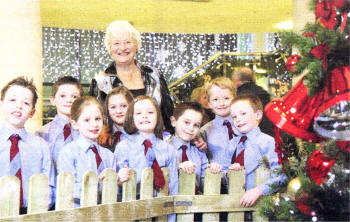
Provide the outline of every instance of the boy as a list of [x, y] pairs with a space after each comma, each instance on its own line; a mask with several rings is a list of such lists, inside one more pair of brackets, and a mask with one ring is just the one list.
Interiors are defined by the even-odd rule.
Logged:
[[[229, 79], [224, 77], [220, 77], [211, 81], [207, 86], [206, 91], [208, 96], [209, 102], [209, 106], [215, 114], [215, 118], [209, 122], [201, 128], [201, 135], [207, 143], [208, 148], [207, 153], [210, 162], [215, 162], [221, 165], [223, 172], [227, 172], [229, 165], [230, 167], [229, 147], [229, 141], [233, 139], [237, 134], [234, 129], [232, 119], [230, 115], [230, 107], [233, 99], [235, 95], [235, 88], [233, 82]], [[227, 181], [223, 180], [222, 183], [222, 193], [227, 193]]]
[[55, 169], [59, 151], [64, 145], [74, 140], [79, 135], [78, 131], [71, 128], [70, 123], [69, 123], [71, 107], [75, 99], [83, 95], [83, 89], [81, 85], [78, 80], [72, 77], [66, 76], [57, 80], [54, 84], [52, 88], [52, 96], [50, 97], [50, 101], [53, 106], [56, 106], [57, 114], [53, 120], [39, 129], [37, 133], [40, 136], [49, 143], [50, 148], [52, 157], [54, 163]]
[[[177, 156], [178, 164], [179, 168], [184, 170], [184, 172], [189, 174], [196, 173], [196, 187], [202, 190], [202, 182], [204, 178], [206, 167], [210, 168], [212, 167], [208, 164], [208, 160], [205, 153], [198, 150], [191, 142], [198, 134], [200, 129], [203, 118], [204, 111], [200, 104], [196, 102], [186, 102], [177, 105], [174, 110], [173, 116], [170, 118], [172, 126], [175, 128], [175, 136], [170, 137], [168, 140], [169, 143], [174, 146]], [[212, 163], [214, 169], [219, 167], [216, 163]]]
[[4, 121], [0, 127], [0, 160], [1, 164], [0, 172], [0, 176], [11, 175], [17, 176], [21, 182], [21, 188], [20, 201], [21, 213], [25, 213], [28, 202], [28, 190], [29, 178], [34, 174], [38, 174], [43, 173], [49, 178], [49, 206], [52, 202], [52, 195], [53, 179], [51, 173], [51, 160], [49, 147], [43, 139], [26, 131], [24, 127], [26, 121], [34, 115], [35, 111], [35, 105], [38, 97], [37, 95], [36, 88], [32, 82], [23, 77], [18, 77], [9, 82], [9, 83], [1, 89], [1, 101], [0, 103], [4, 118]]
[[[236, 170], [240, 170], [244, 167], [246, 174], [246, 191], [240, 201], [240, 205], [244, 207], [249, 207], [253, 205], [261, 195], [265, 195], [269, 193], [270, 189], [269, 184], [278, 183], [282, 181], [284, 177], [272, 173], [279, 166], [278, 161], [278, 157], [274, 150], [275, 146], [274, 138], [266, 134], [261, 132], [258, 126], [263, 116], [263, 107], [261, 101], [257, 96], [249, 94], [238, 96], [234, 99], [231, 108], [231, 114], [235, 127], [241, 133], [236, 139], [232, 141], [232, 160], [232, 164], [228, 169]], [[254, 172], [260, 165], [263, 156], [266, 156], [269, 162], [271, 173], [272, 171], [270, 178], [264, 183], [258, 186], [254, 186]]]

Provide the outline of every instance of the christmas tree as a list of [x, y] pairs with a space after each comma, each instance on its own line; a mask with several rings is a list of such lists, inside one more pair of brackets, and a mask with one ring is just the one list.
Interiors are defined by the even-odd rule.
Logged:
[[297, 49], [298, 53], [290, 56], [285, 63], [290, 75], [302, 75], [300, 81], [282, 98], [274, 100], [265, 107], [266, 114], [279, 130], [283, 131], [299, 139], [298, 152], [289, 152], [289, 146], [285, 144], [277, 132], [276, 139], [276, 151], [279, 155], [282, 166], [281, 172], [287, 176], [287, 180], [280, 186], [279, 193], [263, 198], [260, 212], [271, 220], [306, 221], [350, 221], [350, 215], [350, 79], [349, 57], [350, 45], [350, 28], [349, 24], [350, 16], [350, 0], [312, 0], [311, 8], [315, 13], [315, 23], [306, 25], [302, 33], [286, 32], [281, 34], [282, 45], [292, 50]]

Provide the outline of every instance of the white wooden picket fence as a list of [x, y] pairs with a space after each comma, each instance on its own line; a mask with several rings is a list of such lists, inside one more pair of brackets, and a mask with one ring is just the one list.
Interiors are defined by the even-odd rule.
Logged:
[[[203, 212], [203, 221], [219, 221], [219, 212], [228, 212], [228, 221], [244, 221], [244, 211], [256, 211], [259, 204], [249, 208], [239, 207], [239, 201], [244, 193], [243, 186], [245, 182], [244, 171], [229, 171], [229, 194], [220, 195], [221, 174], [213, 174], [207, 171], [205, 175], [204, 195], [194, 195], [195, 189], [195, 174], [187, 174], [180, 170], [179, 175], [179, 195], [173, 196], [168, 196], [168, 182], [169, 172], [168, 168], [162, 168], [166, 181], [166, 187], [158, 193], [158, 197], [153, 197], [153, 172], [151, 168], [143, 169], [140, 190], [140, 200], [136, 200], [136, 172], [131, 170], [130, 181], [123, 183], [122, 202], [117, 202], [117, 173], [112, 170], [108, 171], [102, 183], [102, 203], [97, 206], [98, 184], [98, 176], [92, 171], [85, 173], [82, 184], [81, 201], [81, 208], [74, 208], [73, 196], [74, 188], [74, 179], [71, 173], [61, 173], [57, 178], [56, 201], [56, 207], [54, 211], [47, 211], [48, 195], [48, 178], [43, 174], [37, 174], [32, 176], [29, 183], [28, 208], [28, 214], [19, 215], [19, 193], [20, 187], [18, 178], [14, 176], [5, 176], [0, 179], [0, 221], [90, 221], [121, 221], [134, 220], [151, 221], [151, 217], [156, 217], [158, 221], [166, 221], [167, 215], [177, 213], [177, 221], [193, 221], [194, 213]], [[256, 184], [260, 184], [268, 175], [269, 171], [260, 167], [256, 173]], [[253, 212], [253, 221], [267, 221], [267, 219]]]

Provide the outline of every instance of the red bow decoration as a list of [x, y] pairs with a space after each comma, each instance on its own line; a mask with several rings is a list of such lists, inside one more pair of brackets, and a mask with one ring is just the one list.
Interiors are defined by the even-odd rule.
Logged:
[[305, 37], [315, 38], [317, 36], [313, 33], [307, 33], [305, 32], [301, 34]]
[[296, 54], [291, 55], [293, 56], [288, 57], [287, 61], [286, 62], [286, 69], [289, 71], [295, 71], [295, 67], [301, 57], [302, 56], [300, 56]]
[[321, 43], [310, 50], [310, 53], [314, 55], [317, 59], [323, 59], [323, 64], [322, 64], [324, 71], [326, 68], [326, 59], [328, 52], [329, 48], [327, 44]]
[[350, 153], [350, 141], [337, 141], [336, 143], [337, 147], [349, 153]]
[[322, 1], [317, 1], [316, 5], [315, 16], [316, 21], [319, 20], [324, 27], [329, 28], [327, 29], [333, 30], [337, 24], [338, 22], [337, 16], [338, 16], [336, 11], [335, 8], [341, 8], [346, 4], [346, 0], [324, 0]]
[[317, 184], [320, 184], [327, 180], [326, 176], [330, 171], [330, 170], [333, 166], [335, 162], [333, 159], [329, 158], [324, 155], [323, 151], [319, 150], [315, 150], [309, 157], [307, 161], [307, 171], [308, 175], [312, 181], [313, 181]]
[[281, 161], [288, 161], [288, 159], [285, 154], [284, 154], [282, 149], [283, 143], [281, 135], [281, 129], [275, 126], [274, 128], [275, 136], [274, 141], [275, 139], [275, 152], [277, 153], [278, 159], [278, 163], [280, 164], [284, 163]]

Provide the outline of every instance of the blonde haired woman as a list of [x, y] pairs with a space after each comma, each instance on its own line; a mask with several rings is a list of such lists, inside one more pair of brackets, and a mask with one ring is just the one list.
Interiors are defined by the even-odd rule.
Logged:
[[107, 50], [114, 61], [107, 67], [105, 71], [100, 73], [92, 80], [90, 88], [90, 95], [95, 96], [103, 103], [109, 91], [118, 86], [124, 86], [130, 90], [134, 97], [141, 95], [146, 95], [154, 98], [160, 106], [164, 123], [167, 130], [172, 131], [170, 120], [170, 116], [173, 111], [173, 105], [168, 88], [163, 76], [156, 68], [147, 66], [139, 63], [135, 60], [136, 53], [141, 48], [141, 37], [140, 32], [135, 29], [129, 22], [122, 20], [118, 20], [111, 23], [106, 29], [105, 44]]

